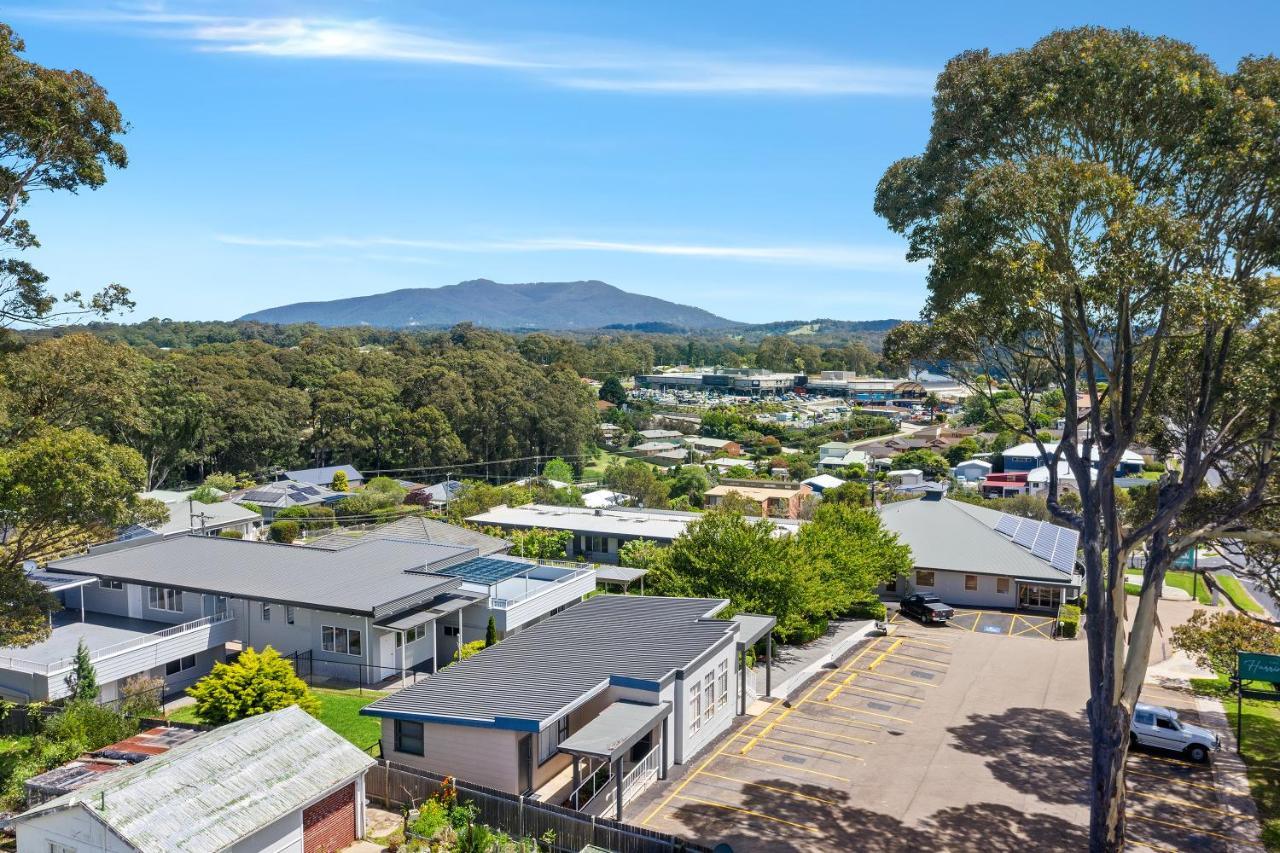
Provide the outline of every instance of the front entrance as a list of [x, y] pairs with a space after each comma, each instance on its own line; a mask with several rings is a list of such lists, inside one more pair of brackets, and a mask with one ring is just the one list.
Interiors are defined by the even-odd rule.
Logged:
[[1057, 610], [1063, 601], [1063, 588], [1055, 586], [1043, 585], [1019, 584], [1019, 607], [1024, 609]]

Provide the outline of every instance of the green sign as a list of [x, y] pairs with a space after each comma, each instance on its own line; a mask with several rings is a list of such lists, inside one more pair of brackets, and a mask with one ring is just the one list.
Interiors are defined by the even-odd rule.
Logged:
[[1239, 652], [1238, 657], [1239, 661], [1238, 668], [1240, 679], [1244, 681], [1261, 681], [1275, 683], [1280, 683], [1280, 655]]
[[1197, 557], [1195, 548], [1192, 548], [1175, 559], [1172, 564], [1173, 568], [1184, 570], [1193, 570], [1196, 566], [1196, 561]]

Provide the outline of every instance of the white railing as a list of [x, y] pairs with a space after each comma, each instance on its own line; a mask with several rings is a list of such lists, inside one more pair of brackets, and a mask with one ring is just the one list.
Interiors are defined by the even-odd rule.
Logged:
[[[661, 759], [661, 743], [659, 742], [640, 762], [636, 764], [624, 775], [622, 785], [622, 801], [624, 806], [644, 791], [658, 778]], [[601, 816], [616, 805], [616, 779], [611, 774], [597, 793], [580, 808], [581, 811]]]
[[584, 568], [574, 563], [576, 569], [573, 573], [552, 579], [535, 578], [529, 579], [540, 584], [538, 588], [531, 589], [524, 594], [513, 598], [499, 598], [495, 597], [490, 599], [490, 606], [495, 609], [508, 609], [515, 605], [552, 591], [564, 584], [578, 580], [592, 573], [593, 570]]
[[[171, 626], [155, 632], [100, 648], [90, 650], [91, 660], [95, 662], [110, 656], [156, 643], [164, 639], [226, 622], [234, 621], [235, 616], [231, 611]], [[70, 669], [74, 664], [74, 657], [68, 657], [50, 662], [37, 662], [15, 657], [0, 657], [0, 668], [10, 669], [47, 675]], [[60, 628], [72, 627], [68, 625]]]

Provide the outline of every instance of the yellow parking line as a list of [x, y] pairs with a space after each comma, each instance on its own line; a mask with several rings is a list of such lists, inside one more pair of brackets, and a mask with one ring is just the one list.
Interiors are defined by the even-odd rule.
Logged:
[[1214, 785], [1188, 781], [1183, 779], [1137, 770], [1130, 768], [1126, 768], [1125, 775], [1138, 775], [1173, 783], [1184, 786], [1193, 787], [1210, 791], [1216, 792], [1217, 788]]
[[794, 822], [768, 815], [738, 806], [683, 795], [679, 795], [680, 799], [746, 814], [755, 817], [809, 831], [817, 834], [821, 832], [818, 828], [808, 825]]
[[936, 688], [938, 685], [932, 682], [921, 680], [914, 680], [882, 673], [869, 671], [855, 670], [855, 673], [866, 674], [874, 677], [892, 680], [915, 685]]
[[1006, 632], [1006, 636], [1013, 636], [1013, 628], [1016, 623], [1019, 617], [1015, 614], [1010, 619], [1008, 628]]
[[860, 690], [888, 697], [893, 697], [895, 701], [907, 700], [921, 703], [924, 701], [922, 697], [917, 697], [876, 689], [855, 683], [847, 686], [850, 691]]
[[1158, 762], [1171, 764], [1193, 770], [1201, 766], [1185, 760], [1181, 760], [1153, 755], [1143, 752], [1139, 752], [1132, 750], [1129, 753], [1130, 756], [1153, 760]]
[[[915, 657], [915, 656], [898, 653], [895, 653], [888, 656], [895, 659], [903, 659], [915, 661], [919, 663], [931, 664], [944, 667], [949, 666], [947, 662], [930, 659]], [[947, 670], [936, 670], [939, 672], [944, 672]]]
[[1019, 636], [1034, 632], [1047, 637], [1047, 636], [1042, 629], [1049, 623], [1043, 623], [1038, 625], [1033, 624], [1029, 627], [1019, 631], [1012, 635]]
[[[872, 663], [868, 665], [867, 671], [873, 670], [894, 650], [901, 644], [901, 640], [895, 640], [890, 646], [888, 650], [882, 651], [879, 655]], [[854, 669], [849, 676], [839, 685], [832, 689], [826, 698], [829, 702], [838, 695], [842, 688], [852, 682], [860, 671]]]
[[1190, 808], [1223, 815], [1235, 818], [1244, 818], [1245, 815], [1235, 812], [1208, 806], [1204, 806], [1179, 798], [1164, 796], [1141, 791], [1128, 791], [1129, 795], [1176, 804], [1184, 808]]
[[706, 771], [700, 775], [710, 777], [784, 794], [803, 799], [830, 805], [843, 805], [839, 801], [831, 800], [787, 789], [756, 782], [747, 781]]
[[838, 703], [830, 703], [830, 706], [837, 707], [850, 712], [869, 715], [882, 718], [889, 719], [899, 722], [909, 724], [913, 722], [909, 719], [851, 707], [842, 705]]
[[[883, 726], [879, 724], [856, 719], [845, 716], [838, 720], [834, 720], [824, 717], [799, 714], [795, 716], [798, 719], [824, 723], [834, 723], [846, 726], [859, 726], [874, 730], [883, 730]], [[824, 707], [833, 707], [829, 705]]]
[[752, 757], [747, 755], [730, 756], [730, 757], [796, 772], [808, 773], [814, 775], [839, 781], [848, 784], [852, 781], [846, 777], [839, 776], [798, 766], [780, 763]]
[[920, 639], [913, 635], [905, 634], [901, 636], [908, 641], [927, 648], [931, 648], [950, 652], [953, 648], [949, 645], [936, 643], [930, 643], [924, 640]]
[[1262, 849], [1261, 845], [1241, 841], [1238, 837], [1232, 837], [1193, 826], [1161, 820], [1137, 814], [1127, 813], [1128, 818], [1184, 830], [1195, 834], [1199, 834], [1232, 842], [1237, 845], [1242, 845]]
[[820, 730], [780, 723], [777, 727], [783, 729], [792, 730], [807, 733], [816, 736], [834, 738], [862, 744], [875, 745], [875, 741], [868, 740], [851, 736], [834, 733], [820, 731]]
[[[828, 749], [827, 748], [804, 745], [772, 737], [763, 741], [758, 745], [767, 747], [775, 744], [781, 747], [785, 747], [810, 751], [823, 755], [829, 754], [835, 756], [862, 761], [865, 761], [865, 759], [855, 755]], [[738, 735], [734, 737], [743, 737], [743, 735]]]

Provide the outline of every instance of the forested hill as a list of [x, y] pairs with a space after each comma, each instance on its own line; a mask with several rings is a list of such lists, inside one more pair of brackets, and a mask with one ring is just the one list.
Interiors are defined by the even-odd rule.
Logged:
[[630, 293], [600, 281], [506, 284], [480, 279], [442, 287], [405, 289], [379, 294], [327, 301], [296, 303], [246, 314], [241, 320], [275, 323], [312, 323], [326, 327], [367, 326], [390, 328], [421, 327], [446, 327], [465, 322], [496, 329], [593, 329], [618, 324], [660, 323], [668, 327], [689, 330], [723, 329], [737, 324], [702, 309], [639, 294]]

